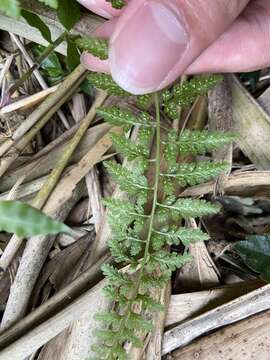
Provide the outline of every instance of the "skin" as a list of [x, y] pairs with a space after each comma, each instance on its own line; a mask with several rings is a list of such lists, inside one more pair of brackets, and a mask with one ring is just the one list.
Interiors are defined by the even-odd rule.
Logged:
[[79, 2], [90, 10], [109, 19], [106, 23], [96, 30], [95, 35], [109, 39], [109, 59], [103, 62], [90, 54], [83, 54], [82, 61], [89, 70], [110, 73], [116, 82], [124, 89], [135, 94], [142, 94], [159, 90], [167, 86], [182, 74], [191, 74], [211, 72], [244, 72], [263, 68], [270, 65], [270, 0], [129, 0], [128, 4], [122, 11], [112, 9], [110, 3], [104, 0], [80, 0]]

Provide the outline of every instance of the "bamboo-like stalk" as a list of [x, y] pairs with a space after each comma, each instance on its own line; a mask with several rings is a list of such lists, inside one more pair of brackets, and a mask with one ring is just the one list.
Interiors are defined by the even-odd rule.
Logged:
[[[17, 46], [20, 50], [28, 64], [33, 69], [36, 65], [36, 69], [32, 71], [34, 72], [33, 73], [40, 85], [43, 90], [49, 89], [48, 88], [48, 86], [41, 73], [39, 72], [38, 67], [39, 63], [34, 63], [34, 62], [22, 43], [17, 36], [11, 33], [10, 34], [10, 35], [13, 40], [16, 44]], [[59, 117], [66, 129], [70, 129], [70, 126], [67, 119], [65, 115], [61, 109], [60, 108], [57, 112], [57, 113]], [[50, 52], [47, 52], [46, 55], [50, 55]], [[51, 52], [54, 48], [50, 48]], [[39, 59], [36, 61], [40, 61]]]
[[[72, 77], [65, 80], [59, 91], [50, 95], [33, 114], [35, 115], [29, 117], [19, 128], [16, 136], [19, 138], [23, 136], [20, 140], [16, 141], [12, 139], [8, 139], [0, 148], [0, 155], [12, 146], [15, 146], [15, 151], [11, 151], [7, 154], [8, 156], [2, 160], [0, 168], [0, 178], [8, 170], [11, 165], [28, 144], [34, 137], [51, 118], [65, 101], [70, 97], [84, 79], [87, 73], [81, 64], [75, 71], [76, 75], [72, 73]], [[56, 99], [59, 102], [55, 102]], [[28, 132], [26, 131], [31, 128]], [[61, 95], [59, 98], [59, 93]]]
[[[13, 134], [12, 137], [5, 141], [0, 147], [0, 156], [3, 156], [10, 148], [16, 144], [17, 151], [22, 151], [24, 148], [32, 138], [50, 119], [71, 95], [84, 79], [87, 74], [87, 70], [81, 65], [79, 65], [63, 82], [59, 87], [58, 91], [49, 95], [47, 99], [23, 122]], [[34, 133], [31, 135], [30, 140], [28, 134], [23, 138], [21, 143], [18, 143], [19, 139], [23, 137], [36, 123], [37, 130], [34, 129]], [[5, 166], [10, 166], [8, 165], [1, 164], [0, 171], [0, 176], [2, 176], [5, 171]], [[14, 157], [11, 154], [12, 160], [8, 157], [11, 162], [14, 161]]]
[[45, 90], [43, 90], [34, 94], [19, 100], [11, 103], [12, 104], [7, 105], [0, 109], [0, 115], [2, 115], [13, 112], [14, 111], [23, 110], [33, 106], [41, 102], [45, 98], [52, 93], [54, 93], [59, 87], [59, 85], [55, 85]]
[[9, 345], [17, 338], [27, 332], [28, 329], [33, 328], [42, 321], [42, 319], [51, 317], [58, 309], [74, 301], [80, 294], [91, 286], [94, 286], [102, 277], [100, 270], [101, 265], [110, 261], [109, 255], [104, 255], [94, 264], [69, 284], [54, 295], [24, 318], [7, 330], [0, 334], [0, 347], [1, 349]]
[[27, 80], [28, 80], [42, 62], [64, 41], [65, 41], [68, 34], [68, 32], [64, 31], [52, 44], [48, 45], [46, 49], [41, 54], [31, 68], [25, 73], [11, 86], [9, 90], [9, 94], [10, 96]]
[[[79, 128], [72, 139], [68, 143], [65, 151], [55, 167], [35, 198], [32, 203], [33, 206], [39, 209], [41, 209], [50, 195], [52, 191], [57, 183], [62, 173], [66, 167], [71, 157], [85, 133], [96, 114], [97, 107], [101, 106], [107, 96], [105, 93], [100, 92], [97, 96], [95, 101], [88, 114], [81, 123]], [[23, 240], [23, 239], [19, 237], [14, 234], [10, 240], [4, 252], [1, 257], [0, 262], [0, 268], [3, 272], [6, 270], [14, 257], [20, 246]]]

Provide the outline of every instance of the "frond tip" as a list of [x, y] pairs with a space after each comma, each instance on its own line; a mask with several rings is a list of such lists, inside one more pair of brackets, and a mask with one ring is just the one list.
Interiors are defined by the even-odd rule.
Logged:
[[185, 130], [180, 136], [178, 140], [179, 148], [181, 155], [191, 154], [195, 155], [198, 154], [202, 154], [221, 148], [225, 145], [233, 141], [237, 138], [234, 134], [210, 131], [195, 131]]
[[182, 163], [176, 165], [176, 169], [173, 173], [161, 174], [163, 176], [175, 179], [178, 184], [182, 186], [188, 186], [186, 185], [193, 186], [202, 183], [214, 178], [224, 171], [228, 170], [228, 164], [224, 163], [217, 163], [206, 161], [208, 162], [204, 161], [196, 163]]
[[212, 215], [217, 214], [220, 210], [220, 206], [206, 201], [206, 200], [193, 199], [189, 198], [181, 198], [170, 204], [159, 204], [160, 212], [168, 213], [173, 212], [179, 213], [180, 216], [186, 219], [193, 217], [194, 218]]

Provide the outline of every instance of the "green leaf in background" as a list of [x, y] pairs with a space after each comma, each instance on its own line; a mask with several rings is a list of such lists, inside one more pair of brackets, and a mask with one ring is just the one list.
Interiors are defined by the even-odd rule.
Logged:
[[239, 254], [247, 266], [248, 266], [254, 271], [261, 274], [261, 278], [269, 282], [270, 282], [270, 235], [254, 235], [247, 237], [247, 240], [237, 242], [234, 248]]
[[19, 18], [20, 14], [20, 5], [18, 1], [16, 0], [0, 0], [0, 11], [11, 17], [15, 18]]
[[67, 42], [67, 64], [69, 71], [73, 71], [80, 63], [80, 55], [77, 48], [76, 44], [70, 39], [68, 37]]
[[78, 3], [74, 0], [58, 0], [58, 4], [57, 15], [59, 20], [64, 27], [68, 30], [70, 30], [80, 18], [80, 7]]
[[30, 26], [34, 27], [39, 30], [45, 40], [46, 40], [50, 43], [52, 43], [51, 33], [49, 27], [43, 22], [39, 16], [34, 13], [31, 12], [24, 9], [22, 9], [21, 12], [21, 14]]
[[0, 230], [12, 233], [14, 233], [18, 236], [23, 237], [28, 237], [36, 235], [47, 234], [56, 234], [62, 232], [71, 233], [71, 229], [64, 224], [52, 219], [40, 211], [33, 207], [27, 204], [17, 201], [0, 201]]
[[[64, 75], [64, 71], [63, 70], [57, 54], [53, 52], [41, 63], [40, 68], [44, 77], [48, 80], [49, 84], [52, 85], [60, 80], [61, 80]], [[44, 47], [40, 45], [34, 45], [31, 50], [35, 58], [38, 58], [43, 52], [45, 48], [46, 47]]]
[[39, 0], [39, 1], [52, 8], [57, 9], [58, 5], [58, 0]]

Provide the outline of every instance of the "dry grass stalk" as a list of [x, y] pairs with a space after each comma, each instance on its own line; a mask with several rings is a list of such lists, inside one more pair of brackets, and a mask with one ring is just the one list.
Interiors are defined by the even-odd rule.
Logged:
[[[30, 68], [34, 66], [34, 63], [31, 57], [17, 36], [11, 33], [10, 34], [11, 38], [16, 44], [22, 53]], [[48, 86], [38, 69], [35, 69], [33, 73], [41, 87], [44, 90], [48, 89]], [[57, 113], [65, 128], [69, 130], [70, 126], [65, 115], [61, 109], [60, 108], [57, 112]]]
[[208, 335], [183, 348], [176, 351], [166, 358], [169, 360], [188, 360], [196, 358], [203, 360], [222, 360], [239, 359], [252, 360], [256, 358], [260, 360], [269, 360], [269, 348], [270, 340], [269, 336], [270, 322], [270, 311], [267, 311], [249, 318]]
[[[219, 131], [224, 132], [232, 132], [233, 121], [232, 108], [232, 98], [230, 88], [230, 80], [228, 76], [225, 76], [224, 80], [219, 84], [212, 90], [210, 92], [208, 97], [209, 99], [209, 130]], [[233, 146], [232, 142], [223, 148], [214, 152], [213, 156], [213, 160], [219, 162], [225, 162], [229, 165], [227, 171], [220, 174], [216, 180], [215, 188], [214, 192], [214, 196], [224, 194], [224, 186], [226, 182], [231, 171], [232, 164]]]
[[198, 337], [203, 335], [208, 332], [244, 319], [253, 315], [269, 309], [270, 307], [270, 285], [265, 285], [265, 286], [253, 291], [230, 302], [207, 312], [193, 319], [183, 323], [166, 332], [164, 336], [163, 349], [163, 355], [164, 355], [189, 343]]
[[[70, 159], [82, 138], [85, 134], [96, 114], [96, 109], [103, 103], [107, 96], [105, 93], [99, 93], [95, 101], [88, 114], [80, 124], [79, 128], [70, 142], [66, 146], [65, 150], [59, 160], [56, 166], [32, 202], [33, 206], [39, 209], [41, 209], [45, 203], [59, 180], [61, 175], [66, 167]], [[11, 262], [19, 248], [23, 240], [23, 239], [15, 235], [13, 235], [8, 244], [0, 260], [0, 267], [4, 272]]]
[[[37, 276], [47, 256], [49, 250], [55, 240], [49, 241], [47, 237], [43, 237], [38, 241], [34, 238], [30, 238], [27, 243], [15, 280], [6, 308], [2, 326], [6, 328], [23, 317]], [[81, 160], [58, 184], [51, 195], [43, 210], [47, 214], [54, 217], [57, 212], [64, 207], [67, 202], [72, 198], [77, 186], [83, 178], [89, 171], [101, 158], [107, 150], [111, 147], [112, 143], [109, 135], [107, 134], [95, 144]], [[121, 132], [120, 128], [112, 128], [112, 131]]]
[[15, 152], [8, 153], [7, 158], [2, 160], [0, 170], [0, 176], [2, 176], [12, 163], [18, 156], [18, 154], [22, 151], [38, 132], [51, 118], [72, 94], [84, 79], [87, 74], [87, 70], [80, 64], [63, 82], [57, 92], [50, 94], [46, 100], [15, 130], [11, 138], [5, 141], [0, 147], [0, 157], [4, 154], [13, 146], [15, 146]]
[[54, 92], [58, 89], [59, 85], [55, 85], [45, 90], [43, 90], [34, 94], [14, 102], [8, 105], [7, 105], [0, 109], [0, 115], [2, 115], [10, 113], [14, 111], [23, 110], [25, 110], [39, 103], [44, 100], [47, 96]]
[[[101, 292], [105, 282], [101, 282], [89, 290], [71, 304], [41, 324], [36, 326], [13, 343], [2, 350], [0, 354], [0, 360], [20, 360], [24, 359], [65, 329], [72, 323], [80, 318], [84, 317], [87, 314], [94, 314], [102, 305], [102, 299]], [[99, 303], [95, 300], [99, 298]]]

